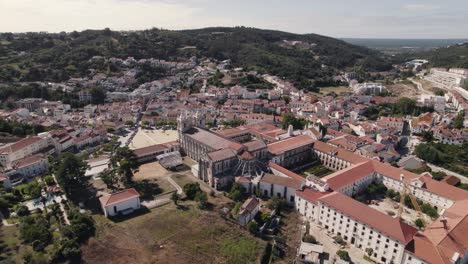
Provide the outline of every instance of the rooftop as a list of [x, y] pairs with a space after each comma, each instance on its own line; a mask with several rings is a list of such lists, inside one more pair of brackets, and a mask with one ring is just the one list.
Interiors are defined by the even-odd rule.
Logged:
[[269, 152], [276, 155], [279, 155], [287, 151], [311, 144], [315, 142], [315, 140], [309, 136], [307, 135], [299, 135], [301, 136], [293, 137], [289, 138], [281, 141], [269, 144], [268, 147]]
[[125, 190], [110, 194], [103, 196], [99, 198], [101, 205], [105, 207], [125, 201], [130, 200], [137, 197], [140, 197], [140, 194], [134, 188], [130, 188]]
[[406, 245], [412, 240], [413, 236], [417, 233], [417, 229], [397, 219], [373, 209], [349, 197], [338, 192], [333, 192], [332, 194], [324, 196], [320, 198], [321, 202], [362, 223], [367, 225], [392, 238]]

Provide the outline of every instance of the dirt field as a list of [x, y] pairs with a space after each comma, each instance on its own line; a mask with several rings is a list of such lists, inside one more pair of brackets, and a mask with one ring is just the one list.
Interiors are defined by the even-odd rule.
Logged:
[[149, 146], [153, 145], [166, 143], [172, 141], [178, 140], [177, 130], [148, 130], [140, 129], [135, 136], [129, 145], [129, 149], [135, 149]]
[[421, 93], [414, 85], [410, 84], [398, 83], [400, 84], [389, 85], [385, 86], [387, 87], [389, 91], [393, 93], [393, 95], [400, 97], [417, 98], [421, 95]]
[[337, 87], [326, 87], [320, 88], [320, 93], [323, 94], [327, 94], [331, 92], [334, 92], [339, 95], [340, 93], [347, 92], [351, 92], [351, 89], [349, 87], [343, 86], [339, 86]]
[[138, 171], [134, 175], [134, 179], [137, 181], [146, 180], [150, 180], [156, 182], [162, 190], [164, 192], [172, 191], [176, 189], [166, 180], [172, 173], [163, 168], [158, 162], [153, 162], [151, 163], [147, 163], [140, 166]]
[[216, 212], [199, 210], [193, 203], [181, 202], [185, 209], [178, 209], [172, 204], [157, 208], [147, 214], [135, 217], [120, 223], [114, 223], [102, 216], [96, 216], [97, 228], [97, 236], [89, 241], [82, 249], [84, 263], [201, 263], [257, 263], [265, 247], [265, 242], [254, 237], [237, 225], [222, 219]]

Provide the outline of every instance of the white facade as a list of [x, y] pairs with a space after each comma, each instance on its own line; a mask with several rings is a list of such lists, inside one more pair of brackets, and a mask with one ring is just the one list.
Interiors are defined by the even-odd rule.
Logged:
[[138, 197], [134, 197], [134, 198], [117, 203], [108, 205], [102, 207], [104, 214], [107, 217], [118, 215], [119, 213], [127, 211], [130, 212], [134, 211], [140, 208], [140, 198]]
[[313, 202], [297, 196], [296, 201], [296, 208], [300, 214], [305, 216], [308, 220], [317, 224], [335, 235], [339, 235], [348, 243], [364, 251], [368, 248], [372, 248], [372, 258], [379, 262], [388, 263], [393, 260], [394, 263], [401, 263], [403, 256], [405, 245], [400, 242], [395, 240], [373, 228], [324, 204], [319, 201]]

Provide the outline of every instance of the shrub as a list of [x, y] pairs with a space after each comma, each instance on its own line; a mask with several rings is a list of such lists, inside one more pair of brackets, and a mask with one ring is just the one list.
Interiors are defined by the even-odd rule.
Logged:
[[48, 175], [44, 177], [44, 179], [45, 183], [49, 186], [55, 185], [55, 181], [53, 177], [54, 176]]
[[333, 238], [335, 242], [341, 245], [345, 245], [346, 243], [340, 235], [338, 235]]
[[258, 230], [258, 226], [257, 222], [254, 221], [250, 221], [247, 226], [247, 227], [250, 233], [251, 232], [253, 234], [255, 234]]
[[242, 205], [239, 201], [238, 203], [236, 203], [232, 211], [231, 212], [232, 217], [236, 219], [237, 217], [237, 215]]
[[228, 193], [228, 197], [237, 202], [243, 200], [245, 191], [246, 191], [244, 187], [241, 185], [237, 183], [234, 183], [229, 194]]
[[425, 226], [425, 225], [422, 219], [418, 218], [419, 219], [416, 219], [414, 223], [415, 223], [415, 224], [419, 229], [423, 229]]
[[183, 190], [188, 200], [194, 200], [197, 193], [201, 190], [198, 183], [189, 183], [185, 185], [184, 184]]
[[336, 253], [340, 258], [341, 259], [345, 261], [350, 262], [351, 260], [351, 259], [347, 251], [343, 250], [338, 250]]
[[304, 242], [309, 243], [316, 244], [318, 243], [315, 237], [309, 234], [305, 234], [307, 235], [304, 235], [303, 240]]
[[19, 216], [26, 216], [30, 214], [30, 212], [27, 206], [23, 205], [22, 205], [17, 208], [16, 213]]
[[199, 208], [201, 209], [205, 209], [207, 207], [208, 203], [208, 198], [206, 193], [200, 190], [200, 191], [196, 193], [195, 199], [198, 203]]

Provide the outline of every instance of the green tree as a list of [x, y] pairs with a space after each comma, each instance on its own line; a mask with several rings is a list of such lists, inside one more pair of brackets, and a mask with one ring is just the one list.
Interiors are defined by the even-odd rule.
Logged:
[[292, 125], [294, 129], [304, 129], [304, 128], [306, 124], [306, 120], [302, 118], [297, 118], [291, 113], [287, 113], [282, 116], [282, 128], [284, 129], [288, 129], [289, 125]]
[[394, 106], [394, 110], [393, 108], [395, 114], [401, 114], [406, 115], [413, 114], [414, 110], [417, 108], [416, 105], [416, 101], [412, 99], [405, 97], [403, 97], [399, 99]]
[[201, 191], [200, 187], [198, 183], [189, 183], [184, 185], [183, 190], [188, 200], [194, 200], [197, 193]]
[[453, 122], [453, 127], [457, 129], [463, 129], [464, 127], [464, 112], [462, 111], [460, 112], [459, 112]]
[[52, 175], [48, 175], [44, 177], [44, 179], [45, 183], [49, 186], [55, 185], [55, 181]]
[[94, 87], [90, 90], [91, 98], [91, 103], [94, 104], [102, 104], [105, 102], [106, 96], [106, 92], [100, 87]]
[[54, 263], [57, 262], [61, 262], [65, 260], [70, 260], [72, 264], [73, 263], [79, 263], [81, 259], [81, 252], [79, 243], [76, 240], [72, 239], [64, 239], [60, 244], [59, 248], [55, 251], [53, 257]]
[[258, 225], [256, 221], [253, 220], [251, 221], [247, 224], [247, 229], [248, 229], [250, 233], [254, 234], [257, 233], [258, 229]]
[[418, 218], [419, 219], [416, 219], [414, 223], [415, 223], [415, 224], [419, 229], [423, 229], [425, 227], [424, 223], [422, 219]]
[[434, 138], [433, 135], [434, 134], [430, 131], [424, 131], [422, 132], [422, 136], [424, 140], [424, 141], [428, 142], [432, 142]]
[[38, 251], [42, 251], [52, 240], [52, 234], [49, 229], [49, 224], [45, 218], [41, 216], [26, 216], [21, 218], [19, 226], [20, 238], [25, 242], [32, 245], [34, 242], [34, 250]]
[[240, 184], [238, 183], [234, 183], [228, 196], [228, 197], [237, 202], [242, 201], [244, 197], [244, 195], [246, 191], [244, 187]]
[[102, 181], [106, 184], [108, 188], [114, 188], [116, 183], [118, 182], [118, 178], [116, 177], [115, 172], [113, 169], [106, 169], [100, 173], [100, 177]]
[[24, 216], [26, 216], [30, 214], [30, 212], [27, 206], [23, 205], [19, 206], [16, 210], [16, 214], [21, 217]]
[[200, 192], [199, 190], [195, 196], [195, 201], [199, 202], [198, 203], [199, 208], [203, 209], [207, 208], [208, 204], [208, 197], [206, 193], [200, 190]]
[[86, 188], [88, 181], [85, 176], [85, 172], [87, 168], [87, 164], [78, 157], [71, 153], [66, 152], [62, 154], [57, 158], [54, 161], [52, 165], [56, 177], [60, 184], [64, 189], [67, 194], [71, 194], [74, 190], [78, 189], [82, 189]]
[[339, 256], [339, 258], [345, 261], [350, 262], [351, 260], [351, 259], [347, 251], [343, 250], [339, 250], [335, 253]]
[[77, 210], [71, 210], [68, 215], [69, 220], [71, 225], [69, 226], [71, 233], [67, 234], [70, 239], [76, 239], [77, 242], [85, 242], [89, 238], [95, 234], [95, 230], [94, 220], [89, 216], [81, 213]]
[[283, 199], [276, 196], [273, 196], [267, 203], [267, 205], [270, 209], [275, 210], [276, 210], [278, 214], [282, 209], [286, 207], [286, 201]]
[[307, 234], [305, 234], [303, 238], [303, 241], [307, 243], [317, 244], [317, 240], [316, 239], [313, 235]]
[[128, 186], [132, 181], [134, 171], [138, 169], [139, 165], [136, 156], [132, 150], [127, 147], [119, 147], [111, 157], [111, 164], [115, 167], [117, 167], [117, 173], [121, 176], [121, 180]]

